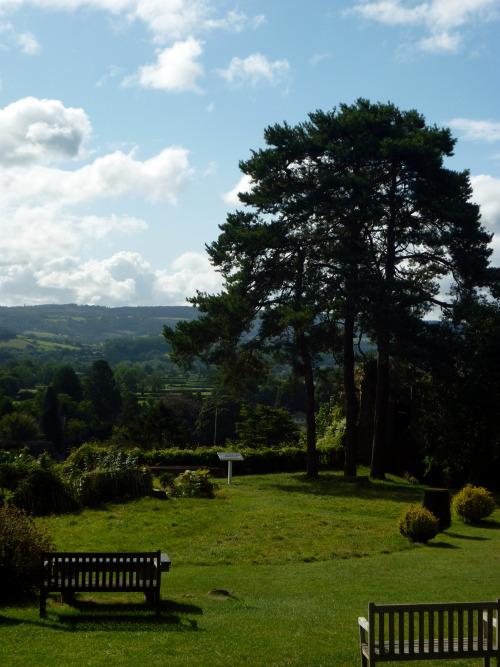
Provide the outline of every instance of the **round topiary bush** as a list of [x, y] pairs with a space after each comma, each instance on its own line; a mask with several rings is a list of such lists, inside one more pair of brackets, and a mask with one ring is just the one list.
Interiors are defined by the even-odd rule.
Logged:
[[482, 487], [476, 487], [470, 484], [468, 484], [453, 497], [452, 506], [457, 515], [467, 523], [473, 523], [478, 521], [491, 515], [495, 508], [495, 503], [491, 493], [486, 489]]
[[435, 537], [439, 532], [439, 521], [430, 511], [424, 508], [411, 505], [403, 512], [398, 521], [398, 528], [400, 533], [405, 537], [409, 539], [413, 542], [425, 543]]

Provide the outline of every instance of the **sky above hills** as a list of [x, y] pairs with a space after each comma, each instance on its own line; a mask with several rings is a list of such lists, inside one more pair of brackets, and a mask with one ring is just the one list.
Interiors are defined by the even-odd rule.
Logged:
[[493, 262], [500, 266], [500, 0], [255, 0], [0, 0], [0, 305], [72, 303], [114, 306], [182, 304], [197, 291], [217, 292], [221, 281], [208, 262], [204, 246], [216, 239], [227, 214], [238, 207], [237, 192], [245, 187], [237, 164], [263, 145], [263, 131], [269, 124], [303, 122], [314, 109], [328, 110], [361, 97], [421, 111], [428, 124], [450, 127], [458, 142], [448, 168], [470, 170], [475, 201], [481, 206], [483, 224], [493, 233]]

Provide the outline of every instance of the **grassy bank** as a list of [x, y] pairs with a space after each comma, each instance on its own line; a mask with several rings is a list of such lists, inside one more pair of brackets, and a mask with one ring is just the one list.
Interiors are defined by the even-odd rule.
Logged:
[[[159, 548], [168, 552], [174, 565], [162, 578], [162, 617], [158, 620], [138, 595], [79, 595], [74, 607], [60, 604], [55, 596], [48, 602], [48, 620], [39, 620], [36, 599], [0, 609], [0, 665], [38, 665], [240, 665], [251, 661], [254, 665], [342, 666], [359, 665], [357, 617], [366, 614], [368, 602], [445, 601], [496, 599], [500, 594], [500, 510], [480, 526], [466, 526], [454, 517], [451, 528], [427, 546], [411, 545], [397, 534], [396, 519], [409, 502], [420, 503], [424, 490], [397, 480], [365, 484], [347, 483], [339, 476], [324, 472], [316, 483], [299, 474], [237, 477], [231, 487], [222, 484], [215, 500], [178, 499], [166, 501], [152, 499], [108, 505], [100, 509], [40, 520], [61, 550], [146, 550]], [[471, 667], [469, 660], [445, 663]]]

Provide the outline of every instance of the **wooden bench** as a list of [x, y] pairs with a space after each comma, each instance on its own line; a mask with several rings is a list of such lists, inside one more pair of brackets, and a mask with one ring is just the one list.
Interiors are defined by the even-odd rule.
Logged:
[[362, 616], [358, 619], [360, 635], [361, 661], [362, 667], [368, 667], [378, 662], [443, 660], [448, 659], [484, 659], [484, 667], [489, 667], [490, 658], [495, 658], [500, 667], [499, 621], [500, 599], [495, 602], [414, 604], [399, 604], [377, 605], [369, 602], [368, 613], [368, 620]]
[[147, 601], [155, 607], [156, 615], [160, 615], [160, 598], [161, 572], [169, 570], [170, 562], [168, 555], [157, 552], [124, 553], [86, 552], [43, 552], [41, 566], [40, 599], [40, 617], [46, 617], [46, 598], [50, 592], [61, 592], [62, 602], [71, 602], [75, 592], [143, 592]]

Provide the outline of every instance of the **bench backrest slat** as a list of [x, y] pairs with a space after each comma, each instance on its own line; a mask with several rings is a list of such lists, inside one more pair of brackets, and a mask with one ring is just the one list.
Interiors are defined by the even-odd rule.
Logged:
[[404, 659], [417, 658], [425, 653], [432, 657], [438, 658], [453, 655], [457, 657], [482, 657], [495, 651], [499, 652], [500, 599], [495, 602], [461, 603], [404, 604], [400, 605], [376, 605], [370, 602], [368, 612], [370, 632], [368, 636], [368, 650], [373, 659], [395, 659], [405, 653]]

